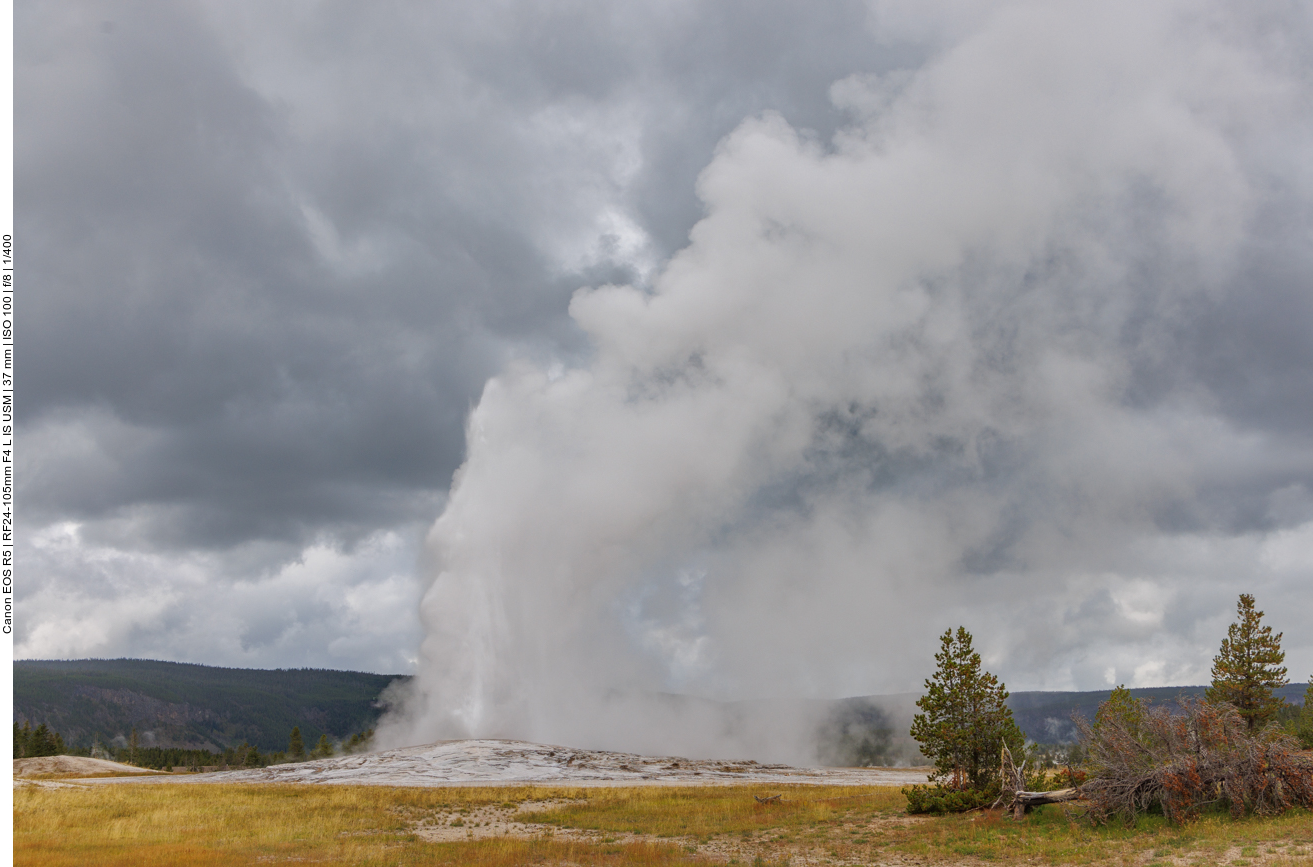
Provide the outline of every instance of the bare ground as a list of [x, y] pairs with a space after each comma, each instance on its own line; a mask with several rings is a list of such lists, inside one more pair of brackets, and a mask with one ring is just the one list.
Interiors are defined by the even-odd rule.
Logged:
[[[927, 768], [806, 769], [744, 761], [692, 760], [674, 757], [652, 757], [498, 740], [449, 741], [390, 751], [248, 770], [188, 775], [159, 774], [108, 761], [65, 756], [15, 761], [15, 785], [53, 786], [167, 782], [292, 783], [438, 787], [541, 784], [551, 786], [718, 785], [743, 784], [903, 785], [925, 781]], [[677, 837], [559, 827], [534, 821], [532, 814], [570, 803], [544, 800], [444, 809], [410, 818], [416, 836], [434, 842], [455, 842], [500, 837], [576, 840], [603, 846], [640, 842], [674, 845], [711, 862], [749, 864], [759, 857], [774, 863], [786, 859], [795, 866], [828, 864], [937, 865], [982, 865], [980, 859], [939, 854], [903, 855], [881, 847], [881, 838], [931, 819], [883, 813], [808, 829], [775, 828], [749, 833]], [[1154, 851], [1119, 857], [1111, 851], [1104, 854], [1123, 863], [1184, 866], [1204, 864], [1292, 865], [1308, 863], [1313, 845], [1305, 841], [1269, 840], [1208, 850]]]
[[[571, 801], [528, 801], [513, 807], [508, 804], [450, 808], [419, 819], [412, 827], [417, 837], [432, 842], [456, 842], [503, 837], [526, 839], [539, 838], [584, 842], [600, 846], [642, 843], [673, 845], [712, 863], [753, 864], [758, 858], [767, 863], [785, 863], [798, 867], [821, 865], [881, 865], [887, 867], [918, 865], [940, 867], [983, 867], [990, 862], [973, 857], [936, 854], [905, 854], [868, 846], [883, 834], [913, 825], [935, 822], [935, 818], [882, 814], [810, 830], [774, 828], [753, 834], [719, 834], [707, 837], [673, 836], [566, 828], [529, 821], [534, 813], [568, 805]], [[1176, 852], [1147, 850], [1130, 856], [1130, 860], [1108, 851], [1112, 863], [1154, 865], [1158, 867], [1198, 867], [1203, 864], [1266, 865], [1304, 864], [1313, 853], [1313, 844], [1271, 840], [1213, 849], [1192, 849]], [[1045, 859], [1018, 857], [1014, 863], [1045, 863]], [[980, 815], [972, 821], [990, 821], [990, 816]]]
[[[605, 846], [642, 842], [678, 846], [690, 853], [714, 862], [752, 863], [758, 856], [774, 863], [784, 859], [793, 866], [871, 864], [869, 854], [854, 852], [849, 858], [837, 850], [847, 846], [854, 833], [879, 833], [884, 830], [927, 820], [904, 816], [880, 816], [838, 826], [821, 834], [812, 833], [805, 841], [778, 829], [747, 835], [722, 834], [704, 838], [565, 828], [526, 821], [524, 815], [567, 805], [568, 801], [526, 801], [513, 808], [506, 805], [488, 805], [476, 808], [454, 808], [420, 820], [413, 828], [417, 836], [431, 842], [456, 842], [503, 837], [529, 839], [542, 837], [563, 841], [576, 841]], [[881, 852], [881, 865], [925, 864], [925, 859]]]

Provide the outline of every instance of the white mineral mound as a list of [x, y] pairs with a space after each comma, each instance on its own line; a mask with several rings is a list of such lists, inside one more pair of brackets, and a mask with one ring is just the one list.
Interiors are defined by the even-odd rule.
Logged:
[[158, 772], [106, 760], [75, 756], [60, 755], [19, 759], [14, 760], [13, 777], [50, 776], [70, 777], [103, 774], [125, 774], [152, 775]]
[[480, 739], [448, 741], [380, 752], [239, 771], [218, 772], [178, 779], [199, 782], [269, 782], [409, 786], [493, 785], [525, 783], [579, 785], [702, 784], [745, 782], [801, 783], [849, 785], [899, 785], [926, 782], [926, 769], [845, 768], [805, 769], [746, 761], [693, 760], [676, 757], [654, 757], [502, 740]]

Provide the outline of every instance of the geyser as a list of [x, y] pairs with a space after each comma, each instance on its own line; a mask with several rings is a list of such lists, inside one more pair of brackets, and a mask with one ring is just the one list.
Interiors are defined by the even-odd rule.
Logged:
[[569, 311], [594, 348], [589, 361], [564, 370], [517, 363], [489, 382], [468, 423], [467, 457], [427, 543], [433, 566], [421, 608], [426, 634], [413, 690], [382, 730], [388, 745], [474, 735], [653, 753], [814, 762], [816, 719], [802, 702], [750, 714], [696, 699], [811, 698], [915, 690], [930, 668], [935, 634], [962, 622], [975, 632], [994, 671], [1030, 673], [1020, 687], [1101, 687], [1107, 666], [1129, 673], [1149, 659], [1164, 679], [1198, 676], [1187, 630], [1135, 630], [1136, 618], [1193, 579], [1187, 524], [1166, 521], [1225, 474], [1214, 457], [1244, 440], [1201, 385], [1188, 315], [1233, 292], [1260, 213], [1278, 196], [1263, 179], [1310, 125], [1290, 56], [1264, 49], [1281, 22], [1225, 21], [1248, 8], [1129, 4], [1016, 4], [993, 7], [969, 28], [917, 29], [949, 35], [923, 67], [894, 76], [840, 80], [831, 95], [852, 120], [831, 142], [818, 142], [772, 114], [747, 120], [723, 142], [698, 183], [707, 214], [649, 287], [604, 286], [576, 292]]

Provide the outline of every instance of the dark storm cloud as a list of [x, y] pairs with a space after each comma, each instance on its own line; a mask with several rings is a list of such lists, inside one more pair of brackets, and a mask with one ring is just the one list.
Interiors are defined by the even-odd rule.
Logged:
[[[669, 720], [644, 701], [613, 702], [616, 689], [689, 692], [728, 698], [789, 694], [815, 697], [913, 689], [930, 667], [935, 632], [961, 623], [976, 632], [987, 664], [1021, 689], [1202, 682], [1239, 590], [1269, 599], [1273, 626], [1287, 630], [1291, 666], [1308, 665], [1313, 649], [1296, 628], [1313, 582], [1313, 526], [1310, 493], [1308, 243], [1313, 182], [1304, 165], [1312, 137], [1307, 13], [1290, 5], [953, 3], [875, 3], [875, 33], [923, 40], [928, 56], [892, 74], [843, 76], [830, 90], [850, 119], [830, 137], [771, 113], [748, 117], [722, 142], [696, 185], [707, 215], [652, 280], [576, 292], [569, 311], [597, 351], [557, 369], [531, 360], [499, 370], [473, 413], [467, 459], [427, 540], [431, 583], [420, 606], [425, 632], [411, 706], [389, 722], [394, 744], [457, 736], [502, 736], [683, 754], [732, 750], [715, 720]], [[797, 744], [775, 743], [776, 759], [800, 761]]]
[[[24, 297], [24, 498], [28, 521], [72, 517], [93, 522], [144, 507], [154, 509], [132, 544], [221, 547], [256, 538], [305, 539], [324, 531], [350, 535], [429, 514], [463, 453], [463, 416], [508, 351], [569, 352], [578, 345], [564, 305], [577, 286], [632, 276], [631, 264], [601, 248], [591, 261], [556, 259], [560, 226], [589, 242], [591, 210], [605, 204], [630, 213], [660, 256], [681, 243], [699, 212], [693, 181], [718, 139], [744, 116], [769, 105], [822, 130], [838, 121], [825, 90], [840, 75], [889, 65], [874, 49], [861, 3], [836, 4], [814, 14], [790, 4], [630, 7], [560, 4], [375, 7], [333, 3], [284, 5], [19, 4], [17, 199], [32, 290]], [[567, 127], [611, 116], [630, 177], [580, 159], [593, 131]], [[61, 445], [76, 430], [90, 448], [70, 455]]]
[[[1293, 611], [1313, 507], [1313, 303], [1308, 289], [1310, 209], [1307, 13], [1279, 4], [1214, 11], [1215, 33], [1189, 5], [1143, 10], [1141, 28], [1081, 10], [963, 4], [741, 2], [654, 3], [30, 3], [16, 8], [16, 205], [22, 264], [19, 476], [26, 584], [19, 644], [24, 655], [130, 654], [230, 663], [405, 667], [419, 641], [414, 567], [422, 529], [441, 509], [466, 450], [464, 424], [492, 375], [540, 370], [546, 382], [606, 366], [598, 340], [641, 342], [667, 325], [629, 331], [624, 316], [583, 328], [568, 308], [578, 288], [630, 283], [648, 297], [700, 218], [787, 196], [801, 223], [844, 205], [868, 244], [890, 245], [883, 262], [847, 262], [855, 299], [887, 261], [938, 257], [962, 220], [978, 219], [982, 241], [916, 290], [962, 334], [917, 380], [902, 354], [876, 368], [924, 390], [922, 412], [971, 415], [982, 391], [953, 391], [953, 363], [999, 384], [999, 405], [1044, 389], [1084, 450], [984, 427], [966, 439], [951, 425], [916, 448], [877, 431], [890, 414], [850, 400], [824, 410], [800, 467], [760, 481], [736, 526], [813, 516], [818, 530], [759, 569], [789, 572], [927, 568], [943, 575], [954, 593], [908, 600], [949, 618], [975, 613], [954, 595], [994, 582], [1022, 588], [1040, 572], [1057, 596], [1016, 603], [1036, 627], [1022, 639], [1001, 627], [981, 641], [1019, 671], [1062, 669], [1029, 685], [1093, 685], [1145, 655], [1140, 681], [1186, 676], [1242, 575]], [[926, 122], [923, 158], [942, 161], [940, 173], [860, 208], [835, 189], [790, 186], [859, 140], [878, 154], [897, 130], [914, 139]], [[1080, 206], [1033, 227], [1025, 217], [1064, 184], [1048, 155], [1065, 147], [1096, 177], [1122, 159], [1131, 178], [1105, 208]], [[651, 599], [713, 598], [741, 602], [698, 569], [753, 558], [749, 549], [696, 554], [675, 579], [651, 567]], [[761, 325], [775, 353], [830, 348], [846, 322], [805, 310]], [[823, 528], [876, 502], [922, 504], [928, 535], [876, 520], [857, 541], [825, 537]], [[660, 610], [645, 654], [692, 653], [706, 624]], [[731, 145], [772, 127], [778, 115], [801, 143], [790, 158], [744, 157]], [[706, 239], [693, 245], [737, 264], [695, 297], [715, 297], [758, 264]], [[1077, 70], [1045, 46], [1082, 44], [1085, 30], [1110, 46]], [[833, 665], [832, 691], [877, 689], [868, 664]], [[832, 258], [779, 291], [810, 293], [845, 263]], [[1052, 343], [1084, 364], [1046, 369], [1027, 348]], [[699, 374], [683, 357], [654, 379], [656, 391]], [[1039, 539], [1035, 524], [1064, 515], [1080, 533]], [[1089, 117], [1125, 114], [1120, 137], [1099, 126], [1071, 136]], [[889, 598], [867, 587], [842, 597], [852, 611]], [[755, 184], [733, 189], [734, 165], [761, 163]], [[931, 509], [964, 485], [984, 499]], [[1179, 214], [1246, 214], [1219, 228]], [[988, 234], [1015, 223], [1017, 256]], [[1032, 255], [1022, 240], [1049, 232], [1057, 241]], [[1015, 187], [990, 185], [1014, 155]], [[698, 339], [733, 342], [740, 320]], [[537, 504], [548, 517], [562, 514], [554, 491]], [[1163, 194], [1184, 185], [1189, 208]], [[909, 638], [898, 652], [930, 658]], [[915, 149], [899, 170], [916, 177]], [[900, 352], [933, 338], [916, 332]], [[1157, 473], [1163, 489], [1136, 488]]]
[[[394, 528], [410, 539], [435, 514], [464, 451], [463, 424], [487, 377], [513, 357], [572, 359], [587, 351], [565, 308], [578, 286], [644, 279], [702, 214], [694, 183], [720, 139], [746, 116], [769, 107], [827, 136], [842, 119], [826, 95], [835, 78], [907, 62], [909, 50], [875, 45], [863, 3], [835, 3], [813, 11], [788, 3], [367, 5], [331, 3], [268, 4], [20, 3], [16, 10], [16, 204], [24, 267], [20, 480], [28, 562], [42, 577], [45, 602], [29, 601], [36, 621], [67, 592], [103, 602], [144, 589], [116, 573], [167, 574], [169, 558], [223, 555], [200, 571], [215, 581], [264, 580], [317, 544], [353, 546]], [[75, 538], [53, 529], [37, 551], [32, 533], [76, 524]]]

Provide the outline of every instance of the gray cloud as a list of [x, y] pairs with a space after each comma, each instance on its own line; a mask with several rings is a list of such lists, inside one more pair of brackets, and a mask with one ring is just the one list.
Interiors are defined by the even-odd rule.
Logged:
[[[426, 672], [414, 737], [455, 728], [597, 740], [643, 705], [596, 705], [616, 684], [720, 696], [848, 694], [916, 688], [943, 628], [963, 622], [1015, 688], [1201, 681], [1240, 590], [1252, 590], [1287, 637], [1293, 673], [1313, 664], [1313, 649], [1289, 617], [1309, 607], [1313, 464], [1311, 401], [1309, 17], [1286, 5], [1073, 9], [884, 3], [141, 4], [23, 4], [16, 6], [16, 204], [21, 245], [19, 654], [29, 656], [133, 655], [235, 665], [308, 665]], [[595, 731], [561, 715], [569, 703], [597, 710]], [[453, 660], [453, 636], [482, 651]], [[422, 628], [415, 602], [434, 581]], [[566, 703], [521, 688], [534, 679]], [[426, 546], [423, 528], [448, 509]]]
[[[25, 559], [35, 567], [34, 534], [73, 523], [84, 550], [180, 559], [219, 556], [241, 568], [216, 570], [215, 582], [273, 574], [319, 543], [351, 550], [393, 529], [418, 542], [416, 525], [434, 516], [464, 452], [464, 420], [486, 380], [510, 358], [574, 359], [589, 350], [565, 308], [578, 286], [640, 279], [683, 240], [701, 211], [693, 183], [720, 138], [746, 115], [769, 107], [824, 131], [840, 121], [825, 95], [834, 78], [899, 62], [907, 49], [875, 50], [863, 4], [836, 4], [817, 14], [786, 4], [628, 5], [624, 10], [570, 3], [360, 8], [349, 4], [20, 4], [16, 13], [16, 203], [29, 291], [24, 295], [20, 479]], [[57, 652], [26, 637], [54, 613], [22, 595], [28, 613], [18, 639], [28, 655]], [[127, 639], [58, 649], [60, 653], [143, 653], [141, 645]], [[184, 657], [195, 644], [181, 628], [150, 652]], [[32, 583], [74, 582], [39, 567]]]
[[[1297, 669], [1313, 660], [1291, 612], [1306, 609], [1313, 564], [1306, 494], [1313, 453], [1305, 425], [1309, 315], [1295, 275], [1306, 274], [1308, 176], [1292, 158], [1310, 145], [1305, 17], [1192, 5], [1056, 7], [1019, 3], [983, 8], [964, 18], [919, 4], [879, 6], [876, 33], [921, 33], [934, 53], [916, 68], [841, 78], [830, 96], [851, 118], [828, 141], [768, 112], [748, 119], [723, 141], [696, 185], [707, 215], [649, 284], [596, 286], [575, 293], [569, 311], [596, 350], [567, 368], [513, 363], [490, 381], [470, 421], [467, 458], [428, 540], [433, 580], [421, 606], [426, 634], [412, 706], [392, 724], [397, 743], [475, 733], [681, 752], [721, 751], [714, 728], [674, 725], [643, 702], [617, 708], [614, 690], [685, 691], [722, 698], [835, 695], [916, 689], [940, 630], [964, 622], [979, 636], [988, 664], [1017, 687], [1061, 688], [1201, 682], [1240, 589], [1266, 597]], [[797, 758], [797, 744], [774, 744], [777, 757]]]

